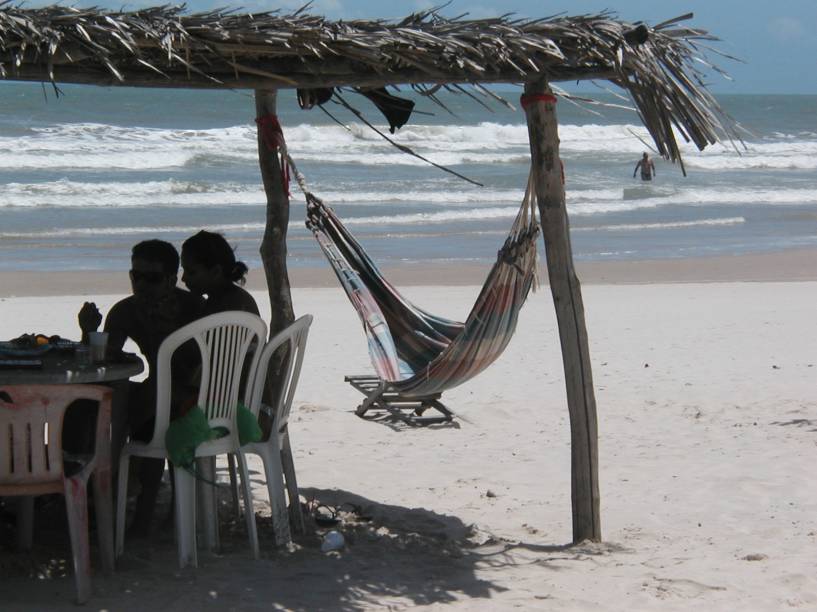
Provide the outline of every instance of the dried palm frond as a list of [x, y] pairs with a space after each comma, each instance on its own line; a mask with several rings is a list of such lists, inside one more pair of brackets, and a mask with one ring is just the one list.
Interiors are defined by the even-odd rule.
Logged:
[[610, 81], [628, 91], [660, 154], [671, 160], [681, 159], [675, 131], [701, 149], [721, 139], [739, 140], [735, 127], [706, 88], [701, 67], [713, 66], [703, 55], [704, 42], [717, 40], [704, 31], [679, 25], [688, 15], [651, 27], [619, 21], [610, 13], [529, 20], [506, 16], [488, 19], [443, 18], [436, 9], [413, 14], [397, 22], [380, 20], [330, 21], [302, 10], [287, 15], [277, 11], [242, 15], [225, 9], [186, 15], [183, 6], [161, 6], [126, 13], [60, 6], [26, 10], [2, 2], [0, 6], [0, 77], [7, 79], [160, 87], [202, 88], [377, 87], [400, 85], [470, 85], [480, 92], [487, 83], [516, 83], [545, 78], [552, 82], [592, 79]]

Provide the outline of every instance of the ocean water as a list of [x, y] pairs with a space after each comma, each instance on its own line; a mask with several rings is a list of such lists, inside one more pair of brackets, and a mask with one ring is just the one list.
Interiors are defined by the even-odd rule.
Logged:
[[[261, 266], [258, 251], [263, 230], [265, 201], [257, 161], [252, 92], [209, 92], [63, 86], [60, 98], [39, 84], [0, 83], [0, 270], [127, 269], [131, 245], [155, 236], [178, 244], [201, 227], [221, 231], [238, 247], [238, 255], [252, 267]], [[656, 158], [657, 180], [645, 189], [631, 173], [649, 138], [635, 112], [601, 108], [602, 116], [560, 100], [558, 111], [574, 256], [578, 260], [655, 259], [770, 251], [817, 246], [817, 96], [724, 95], [721, 104], [746, 128], [745, 145], [718, 144], [702, 152], [685, 144], [686, 178], [679, 167]], [[418, 100], [418, 114], [393, 137], [418, 153], [484, 184], [477, 187], [400, 152], [338, 105], [327, 107], [345, 125], [339, 125], [320, 110], [300, 111], [292, 91], [279, 94], [280, 115], [290, 151], [315, 192], [336, 209], [376, 260], [386, 265], [421, 265], [425, 262], [492, 262], [519, 205], [530, 166], [525, 115], [490, 101], [490, 111], [466, 96], [442, 95], [449, 112], [427, 100]], [[294, 184], [288, 245], [291, 267], [326, 265], [316, 244], [303, 225], [303, 199]], [[368, 101], [350, 92], [345, 97], [381, 128], [384, 121]], [[511, 88], [501, 94], [515, 104], [520, 92]]]

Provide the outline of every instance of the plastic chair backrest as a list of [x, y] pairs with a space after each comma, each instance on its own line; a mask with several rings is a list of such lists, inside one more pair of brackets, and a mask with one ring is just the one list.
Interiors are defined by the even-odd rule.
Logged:
[[205, 413], [211, 426], [225, 426], [237, 442], [235, 419], [238, 402], [246, 397], [242, 384], [246, 379], [246, 386], [253, 380], [260, 356], [260, 350], [250, 351], [255, 346], [261, 346], [266, 336], [266, 323], [257, 315], [241, 311], [226, 311], [204, 317], [192, 322], [169, 335], [161, 344], [157, 359], [157, 408], [154, 435], [150, 445], [164, 447], [164, 439], [169, 421], [173, 380], [171, 366], [173, 355], [180, 346], [192, 340], [199, 348], [201, 372], [197, 403]]
[[70, 404], [77, 400], [84, 399], [101, 402], [97, 417], [96, 453], [109, 452], [109, 445], [105, 439], [109, 435], [111, 388], [79, 384], [73, 385], [59, 385], [12, 385], [0, 386], [0, 485], [21, 485], [60, 482], [63, 477], [62, 429], [65, 411]]
[[269, 362], [279, 348], [286, 346], [287, 351], [282, 367], [281, 387], [274, 390], [276, 403], [272, 407], [274, 418], [272, 431], [281, 434], [287, 426], [293, 400], [302, 365], [306, 343], [310, 326], [313, 320], [312, 315], [303, 315], [271, 339], [264, 347], [258, 364], [256, 377], [252, 387], [250, 408], [256, 416], [261, 409], [263, 392], [267, 377]]

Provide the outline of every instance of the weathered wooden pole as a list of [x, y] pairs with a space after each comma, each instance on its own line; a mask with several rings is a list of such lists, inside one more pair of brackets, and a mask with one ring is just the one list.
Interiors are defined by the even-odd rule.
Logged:
[[601, 541], [599, 486], [598, 481], [598, 446], [597, 417], [587, 336], [580, 285], [574, 269], [565, 200], [563, 169], [559, 154], [558, 122], [555, 110], [556, 99], [545, 79], [526, 84], [522, 103], [526, 112], [536, 191], [545, 245], [549, 280], [557, 317], [563, 359], [571, 433], [571, 482], [573, 529], [573, 542]]
[[263, 126], [264, 118], [276, 115], [277, 92], [273, 90], [255, 90], [256, 116], [259, 122], [258, 131], [258, 151], [260, 168], [267, 201], [266, 212], [266, 225], [260, 249], [266, 278], [271, 308], [270, 329], [270, 336], [275, 335], [294, 321], [294, 317], [288, 273], [286, 265], [287, 247], [286, 241], [289, 218], [289, 195], [283, 177], [278, 151], [270, 148]]
[[[286, 262], [287, 252], [286, 240], [289, 220], [289, 195], [278, 150], [274, 145], [275, 131], [280, 129], [276, 114], [277, 91], [273, 90], [255, 90], [255, 96], [259, 163], [266, 196], [266, 225], [260, 249], [268, 289], [271, 311], [269, 326], [271, 338], [294, 321], [291, 291]], [[267, 405], [275, 405], [275, 393], [282, 388], [282, 365], [286, 353], [279, 350], [269, 362], [264, 398]], [[291, 540], [286, 518], [287, 508], [273, 507], [272, 511], [276, 528], [275, 538], [278, 545], [288, 545]], [[303, 521], [299, 499], [291, 499], [289, 505], [289, 521], [297, 532], [303, 532]], [[281, 456], [282, 462], [280, 467], [292, 489], [297, 489], [294, 466], [288, 461], [291, 454], [285, 451]], [[262, 422], [265, 435], [277, 435], [277, 432], [271, 432], [272, 422]], [[267, 478], [281, 478], [281, 473], [274, 467], [275, 474], [268, 474]]]

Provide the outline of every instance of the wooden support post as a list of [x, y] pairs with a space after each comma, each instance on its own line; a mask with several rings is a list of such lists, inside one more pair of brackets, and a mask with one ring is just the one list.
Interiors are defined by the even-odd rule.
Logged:
[[[267, 199], [266, 214], [266, 226], [260, 249], [267, 283], [271, 310], [270, 323], [270, 338], [295, 321], [286, 261], [287, 251], [286, 239], [289, 220], [289, 195], [284, 180], [278, 151], [269, 148], [263, 132], [263, 126], [259, 123], [257, 139], [260, 169]], [[270, 360], [263, 397], [266, 405], [275, 405], [275, 393], [282, 389], [282, 363], [286, 356], [287, 347], [282, 347]], [[256, 114], [257, 119], [276, 114], [277, 91], [255, 90]], [[293, 524], [298, 532], [302, 529], [303, 521], [300, 515], [300, 499], [290, 499], [289, 511], [293, 518]], [[281, 545], [290, 541], [288, 530], [276, 529], [276, 544]], [[260, 420], [264, 436], [273, 435], [271, 419], [265, 419], [261, 415]], [[287, 516], [279, 516], [273, 518], [276, 526], [286, 525]]]
[[[266, 225], [260, 251], [266, 278], [271, 308], [270, 329], [270, 336], [275, 335], [294, 321], [290, 286], [286, 264], [287, 248], [286, 241], [289, 218], [289, 196], [284, 182], [278, 152], [268, 148], [259, 125], [258, 136], [258, 147], [259, 163], [267, 201], [266, 212]], [[276, 113], [277, 90], [255, 90], [256, 118]]]
[[547, 82], [543, 80], [526, 84], [523, 102], [526, 113], [533, 166], [535, 170], [535, 186], [545, 245], [549, 280], [557, 317], [562, 352], [571, 430], [571, 446], [573, 542], [601, 541], [599, 486], [598, 481], [598, 448], [597, 417], [587, 336], [580, 285], [574, 269], [565, 201], [563, 171], [559, 153], [558, 125], [555, 110], [556, 100]]

